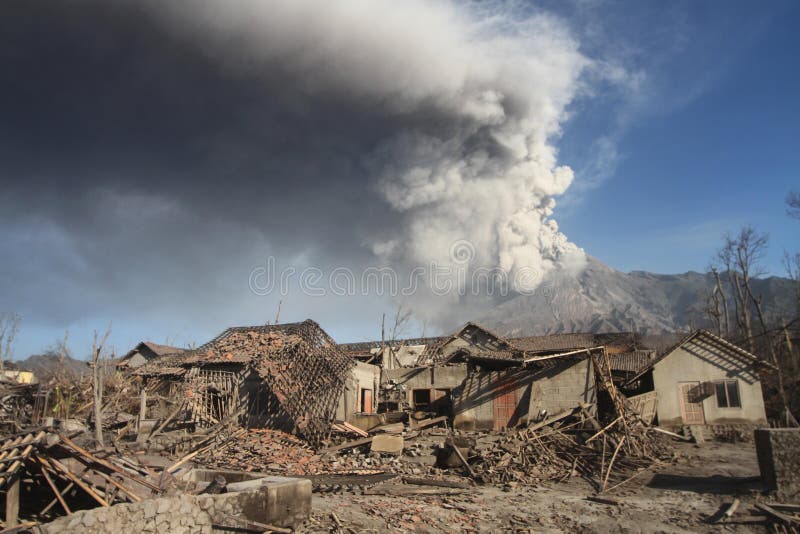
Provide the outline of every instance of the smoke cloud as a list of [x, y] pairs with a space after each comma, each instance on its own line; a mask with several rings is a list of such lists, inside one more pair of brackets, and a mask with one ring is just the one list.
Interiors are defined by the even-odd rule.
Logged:
[[[531, 289], [549, 270], [568, 264], [573, 269], [582, 262], [582, 252], [565, 238], [552, 218], [555, 197], [565, 192], [574, 178], [570, 167], [559, 165], [553, 142], [567, 116], [566, 109], [579, 90], [581, 73], [590, 63], [562, 23], [543, 13], [515, 19], [497, 7], [458, 6], [449, 2], [410, 1], [404, 2], [348, 0], [321, 4], [311, 0], [267, 2], [240, 0], [222, 3], [210, 0], [168, 12], [174, 30], [183, 32], [215, 60], [238, 75], [249, 72], [272, 72], [291, 93], [302, 113], [316, 98], [335, 99], [346, 108], [355, 107], [393, 125], [361, 153], [360, 163], [366, 167], [370, 180], [364, 187], [374, 190], [386, 204], [384, 232], [367, 236], [364, 243], [387, 264], [411, 268], [434, 260], [443, 266], [452, 263], [451, 245], [463, 239], [475, 248], [474, 267], [501, 268], [520, 289]], [[515, 276], [522, 267], [530, 270], [528, 277]]]
[[[553, 216], [555, 198], [569, 189], [574, 173], [558, 161], [556, 143], [573, 101], [586, 91], [586, 73], [596, 68], [561, 19], [529, 8], [482, 2], [359, 0], [324, 2], [308, 0], [82, 1], [59, 7], [9, 0], [0, 19], [0, 81], [4, 88], [0, 134], [0, 241], [11, 259], [2, 266], [0, 309], [18, 310], [45, 324], [62, 325], [67, 317], [108, 316], [158, 306], [160, 319], [178, 313], [190, 324], [193, 316], [218, 323], [252, 322], [252, 312], [264, 306], [247, 291], [247, 271], [268, 252], [284, 264], [295, 262], [323, 267], [385, 265], [407, 272], [430, 261], [503, 271], [517, 290], [530, 289], [554, 269], [580, 269], [585, 255], [560, 232]], [[314, 316], [325, 326], [312, 301], [295, 303], [298, 317]], [[315, 305], [336, 317], [341, 316], [339, 306]]]

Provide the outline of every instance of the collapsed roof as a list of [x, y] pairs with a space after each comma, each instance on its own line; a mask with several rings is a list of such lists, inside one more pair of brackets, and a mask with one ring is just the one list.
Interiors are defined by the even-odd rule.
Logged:
[[299, 433], [313, 444], [318, 443], [328, 434], [338, 400], [344, 389], [348, 374], [356, 361], [344, 352], [315, 321], [307, 320], [301, 323], [229, 328], [212, 340], [196, 349], [159, 358], [141, 367], [136, 373], [143, 376], [184, 375], [188, 369], [210, 366], [231, 366], [255, 372], [266, 384], [294, 423]]

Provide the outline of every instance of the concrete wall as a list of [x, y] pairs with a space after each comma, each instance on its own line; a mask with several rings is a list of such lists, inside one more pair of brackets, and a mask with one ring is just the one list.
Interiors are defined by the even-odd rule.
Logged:
[[733, 379], [737, 380], [741, 403], [741, 408], [718, 408], [715, 392], [703, 399], [702, 403], [706, 424], [712, 425], [747, 424], [766, 424], [766, 417], [761, 386], [753, 364], [730, 350], [720, 348], [704, 341], [702, 336], [696, 336], [654, 365], [653, 373], [654, 388], [658, 396], [657, 412], [659, 424], [665, 426], [679, 426], [683, 424], [679, 387], [681, 383], [694, 382], [711, 382]]
[[[596, 400], [595, 375], [591, 362], [587, 357], [579, 361], [569, 361], [556, 368], [554, 373], [542, 373], [532, 384], [529, 413], [534, 418], [544, 410], [550, 415], [554, 415], [565, 410], [572, 409], [581, 401], [587, 403], [595, 404]], [[593, 406], [591, 411], [595, 410], [597, 406]]]
[[595, 397], [594, 375], [588, 358], [579, 361], [567, 360], [555, 362], [546, 369], [513, 367], [506, 370], [473, 370], [461, 388], [455, 392], [454, 405], [454, 427], [466, 430], [492, 430], [495, 425], [495, 402], [497, 398], [513, 390], [516, 396], [517, 408], [510, 422], [511, 426], [523, 424], [536, 417], [544, 409], [551, 415], [576, 406], [580, 402], [594, 403]]
[[467, 375], [467, 364], [454, 364], [441, 366], [427, 367], [403, 368], [388, 370], [384, 370], [384, 377], [386, 381], [393, 380], [404, 388], [407, 401], [410, 407], [414, 410], [413, 397], [413, 389], [447, 389], [452, 390], [460, 386], [464, 381]]
[[766, 428], [755, 430], [755, 443], [762, 481], [768, 490], [776, 492], [777, 498], [784, 502], [797, 502], [800, 498], [800, 437], [800, 428]]

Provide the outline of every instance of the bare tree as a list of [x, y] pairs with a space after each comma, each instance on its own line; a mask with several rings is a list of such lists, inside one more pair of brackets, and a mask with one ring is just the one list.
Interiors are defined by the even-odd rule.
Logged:
[[720, 274], [718, 270], [715, 266], [711, 266], [710, 269], [715, 280], [715, 285], [713, 292], [722, 305], [722, 319], [720, 327], [720, 336], [724, 335], [726, 337], [730, 335], [730, 319], [727, 298], [723, 286]]
[[12, 355], [13, 344], [15, 340], [21, 318], [15, 313], [11, 312], [9, 313], [0, 313], [0, 370], [5, 370], [5, 362], [9, 361]]
[[755, 352], [755, 343], [752, 326], [751, 305], [752, 294], [751, 279], [764, 273], [759, 264], [767, 251], [768, 236], [757, 232], [752, 226], [744, 226], [736, 236], [726, 235], [724, 239], [724, 245], [717, 255], [720, 262], [724, 265], [734, 301], [736, 321], [740, 331], [746, 339], [751, 352]]
[[800, 192], [792, 191], [787, 194], [786, 202], [787, 206], [787, 214], [791, 217], [796, 219], [800, 219]]
[[111, 323], [98, 343], [98, 334], [95, 330], [91, 357], [92, 367], [92, 384], [94, 409], [95, 437], [99, 446], [104, 446], [102, 427], [103, 416], [102, 412], [103, 392], [103, 381], [105, 370], [105, 360], [102, 356], [104, 346], [111, 332]]
[[413, 314], [410, 308], [406, 308], [403, 304], [399, 304], [396, 308], [392, 327], [390, 335], [390, 341], [394, 342], [405, 334]]
[[[722, 336], [722, 312], [720, 306], [720, 300], [718, 291], [716, 285], [709, 293], [706, 299], [706, 305], [703, 311], [708, 315], [714, 324], [717, 335]], [[630, 322], [633, 326], [633, 321]], [[631, 330], [633, 333], [633, 328]]]

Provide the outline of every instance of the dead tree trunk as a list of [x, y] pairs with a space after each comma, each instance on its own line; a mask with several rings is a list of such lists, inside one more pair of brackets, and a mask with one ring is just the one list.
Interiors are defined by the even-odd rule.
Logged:
[[92, 381], [95, 428], [95, 439], [100, 447], [104, 446], [102, 425], [103, 419], [102, 409], [103, 389], [103, 369], [100, 368], [104, 361], [102, 357], [103, 347], [109, 336], [112, 328], [110, 324], [102, 339], [98, 342], [98, 335], [96, 330], [94, 333], [94, 337], [92, 353]]
[[729, 313], [728, 308], [727, 298], [723, 289], [721, 278], [717, 269], [713, 267], [712, 272], [714, 276], [716, 284], [716, 290], [720, 297], [723, 309], [723, 314], [724, 336], [729, 337], [730, 333]]
[[774, 345], [768, 331], [764, 315], [760, 297], [756, 298], [753, 293], [750, 285], [748, 282], [745, 287], [747, 292], [755, 307], [764, 339], [769, 351], [771, 363], [775, 366], [778, 383], [778, 391], [785, 410], [785, 417], [787, 426], [800, 426], [791, 412], [788, 397], [786, 393], [784, 381], [783, 370], [781, 363], [778, 359]]

